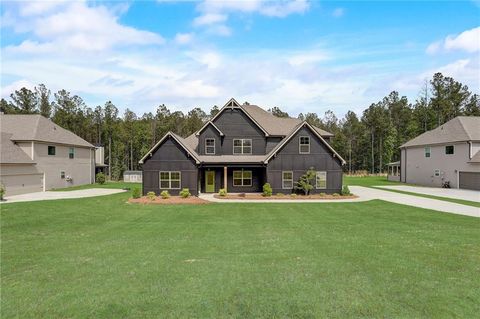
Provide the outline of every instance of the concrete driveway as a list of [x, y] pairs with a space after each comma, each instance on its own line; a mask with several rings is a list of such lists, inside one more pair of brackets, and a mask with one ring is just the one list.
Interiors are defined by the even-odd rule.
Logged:
[[412, 186], [400, 185], [402, 186], [377, 186], [377, 187], [416, 193], [429, 195], [459, 199], [471, 201], [480, 202], [480, 191], [469, 190], [459, 189], [437, 188], [430, 187]]
[[70, 191], [51, 191], [31, 193], [11, 196], [5, 197], [6, 201], [0, 202], [3, 204], [9, 203], [24, 202], [34, 201], [51, 200], [66, 199], [79, 198], [83, 198], [108, 195], [120, 193], [125, 192], [125, 190], [117, 189], [95, 188], [91, 189], [80, 190]]
[[480, 208], [466, 205], [458, 204], [450, 202], [422, 197], [411, 195], [402, 194], [384, 190], [357, 186], [349, 186], [350, 190], [356, 195], [364, 199], [379, 199], [395, 203], [439, 211], [444, 212], [475, 217], [480, 217]]

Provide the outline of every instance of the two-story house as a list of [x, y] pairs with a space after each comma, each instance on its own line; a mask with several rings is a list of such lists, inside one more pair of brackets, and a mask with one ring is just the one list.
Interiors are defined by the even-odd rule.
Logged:
[[0, 181], [6, 188], [6, 195], [12, 195], [49, 190], [53, 188], [60, 188], [78, 185], [93, 183], [95, 179], [95, 147], [75, 134], [59, 126], [50, 120], [40, 115], [0, 115], [1, 146], [0, 169]]
[[274, 193], [292, 193], [299, 178], [311, 167], [316, 171], [313, 193], [331, 193], [340, 192], [342, 185], [342, 166], [345, 162], [339, 154], [332, 148], [328, 142], [332, 134], [298, 119], [277, 117], [255, 105], [241, 105], [234, 99], [230, 99], [212, 119], [205, 123], [201, 129], [185, 139], [171, 132], [167, 133], [141, 160], [143, 172], [143, 194], [152, 191], [158, 194], [164, 189], [175, 195], [183, 188], [189, 188], [192, 194], [217, 192], [223, 188], [230, 192], [260, 192], [265, 183], [270, 183]]
[[460, 188], [480, 190], [480, 117], [470, 116], [459, 116], [432, 130], [424, 133], [407, 142], [401, 146], [400, 177], [401, 182], [430, 186], [439, 187], [448, 182], [452, 188]]

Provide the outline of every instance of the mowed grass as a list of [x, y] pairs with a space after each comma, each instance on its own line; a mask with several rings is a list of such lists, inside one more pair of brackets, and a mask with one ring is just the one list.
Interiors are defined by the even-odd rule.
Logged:
[[121, 181], [109, 181], [102, 184], [97, 184], [99, 183], [81, 185], [63, 188], [53, 189], [53, 191], [68, 191], [79, 190], [95, 188], [100, 188], [121, 189], [132, 189], [136, 187], [140, 188], [141, 189], [142, 184], [140, 183], [129, 183]]
[[325, 317], [348, 318], [421, 318], [474, 318], [480, 311], [480, 219], [447, 214], [377, 201], [359, 203], [253, 204], [215, 204], [195, 206], [161, 206], [126, 204], [128, 193], [85, 199], [8, 204], [1, 206], [1, 273], [2, 285], [1, 318], [311, 318]]

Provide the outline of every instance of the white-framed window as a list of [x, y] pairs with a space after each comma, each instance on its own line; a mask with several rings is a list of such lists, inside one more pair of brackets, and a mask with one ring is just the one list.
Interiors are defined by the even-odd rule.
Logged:
[[302, 154], [309, 154], [310, 152], [310, 137], [308, 136], [300, 136], [299, 139], [299, 153]]
[[73, 147], [69, 147], [69, 157], [70, 159], [74, 159], [75, 155], [75, 148]]
[[439, 177], [441, 172], [440, 173], [440, 169], [435, 169], [434, 171], [434, 175], [435, 177]]
[[205, 154], [206, 154], [210, 155], [215, 154], [215, 139], [213, 138], [206, 138], [205, 141]]
[[233, 139], [233, 154], [252, 154], [252, 139]]
[[282, 171], [282, 189], [293, 189], [293, 172], [291, 171]]
[[61, 173], [60, 176], [61, 174], [61, 179], [65, 179], [65, 172], [63, 171], [59, 172]]
[[180, 189], [181, 187], [181, 172], [177, 171], [160, 171], [159, 174], [159, 181], [160, 189]]
[[327, 172], [325, 171], [317, 171], [316, 174], [316, 189], [326, 189], [327, 187]]
[[448, 145], [446, 146], [445, 147], [445, 154], [448, 155], [453, 155], [454, 153], [454, 145]]
[[431, 156], [431, 148], [428, 146], [424, 148], [424, 153], [426, 158], [430, 158]]
[[233, 171], [233, 186], [252, 186], [252, 171], [250, 170], [245, 170], [241, 170]]

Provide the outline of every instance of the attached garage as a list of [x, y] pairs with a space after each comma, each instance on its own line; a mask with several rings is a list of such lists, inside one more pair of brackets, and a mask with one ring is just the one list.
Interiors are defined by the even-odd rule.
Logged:
[[43, 173], [31, 174], [20, 174], [4, 175], [2, 171], [2, 175], [0, 175], [0, 179], [1, 183], [5, 186], [6, 192], [5, 196], [9, 196], [22, 194], [36, 192], [40, 192], [44, 190]]
[[459, 172], [459, 188], [462, 189], [480, 190], [480, 172]]

